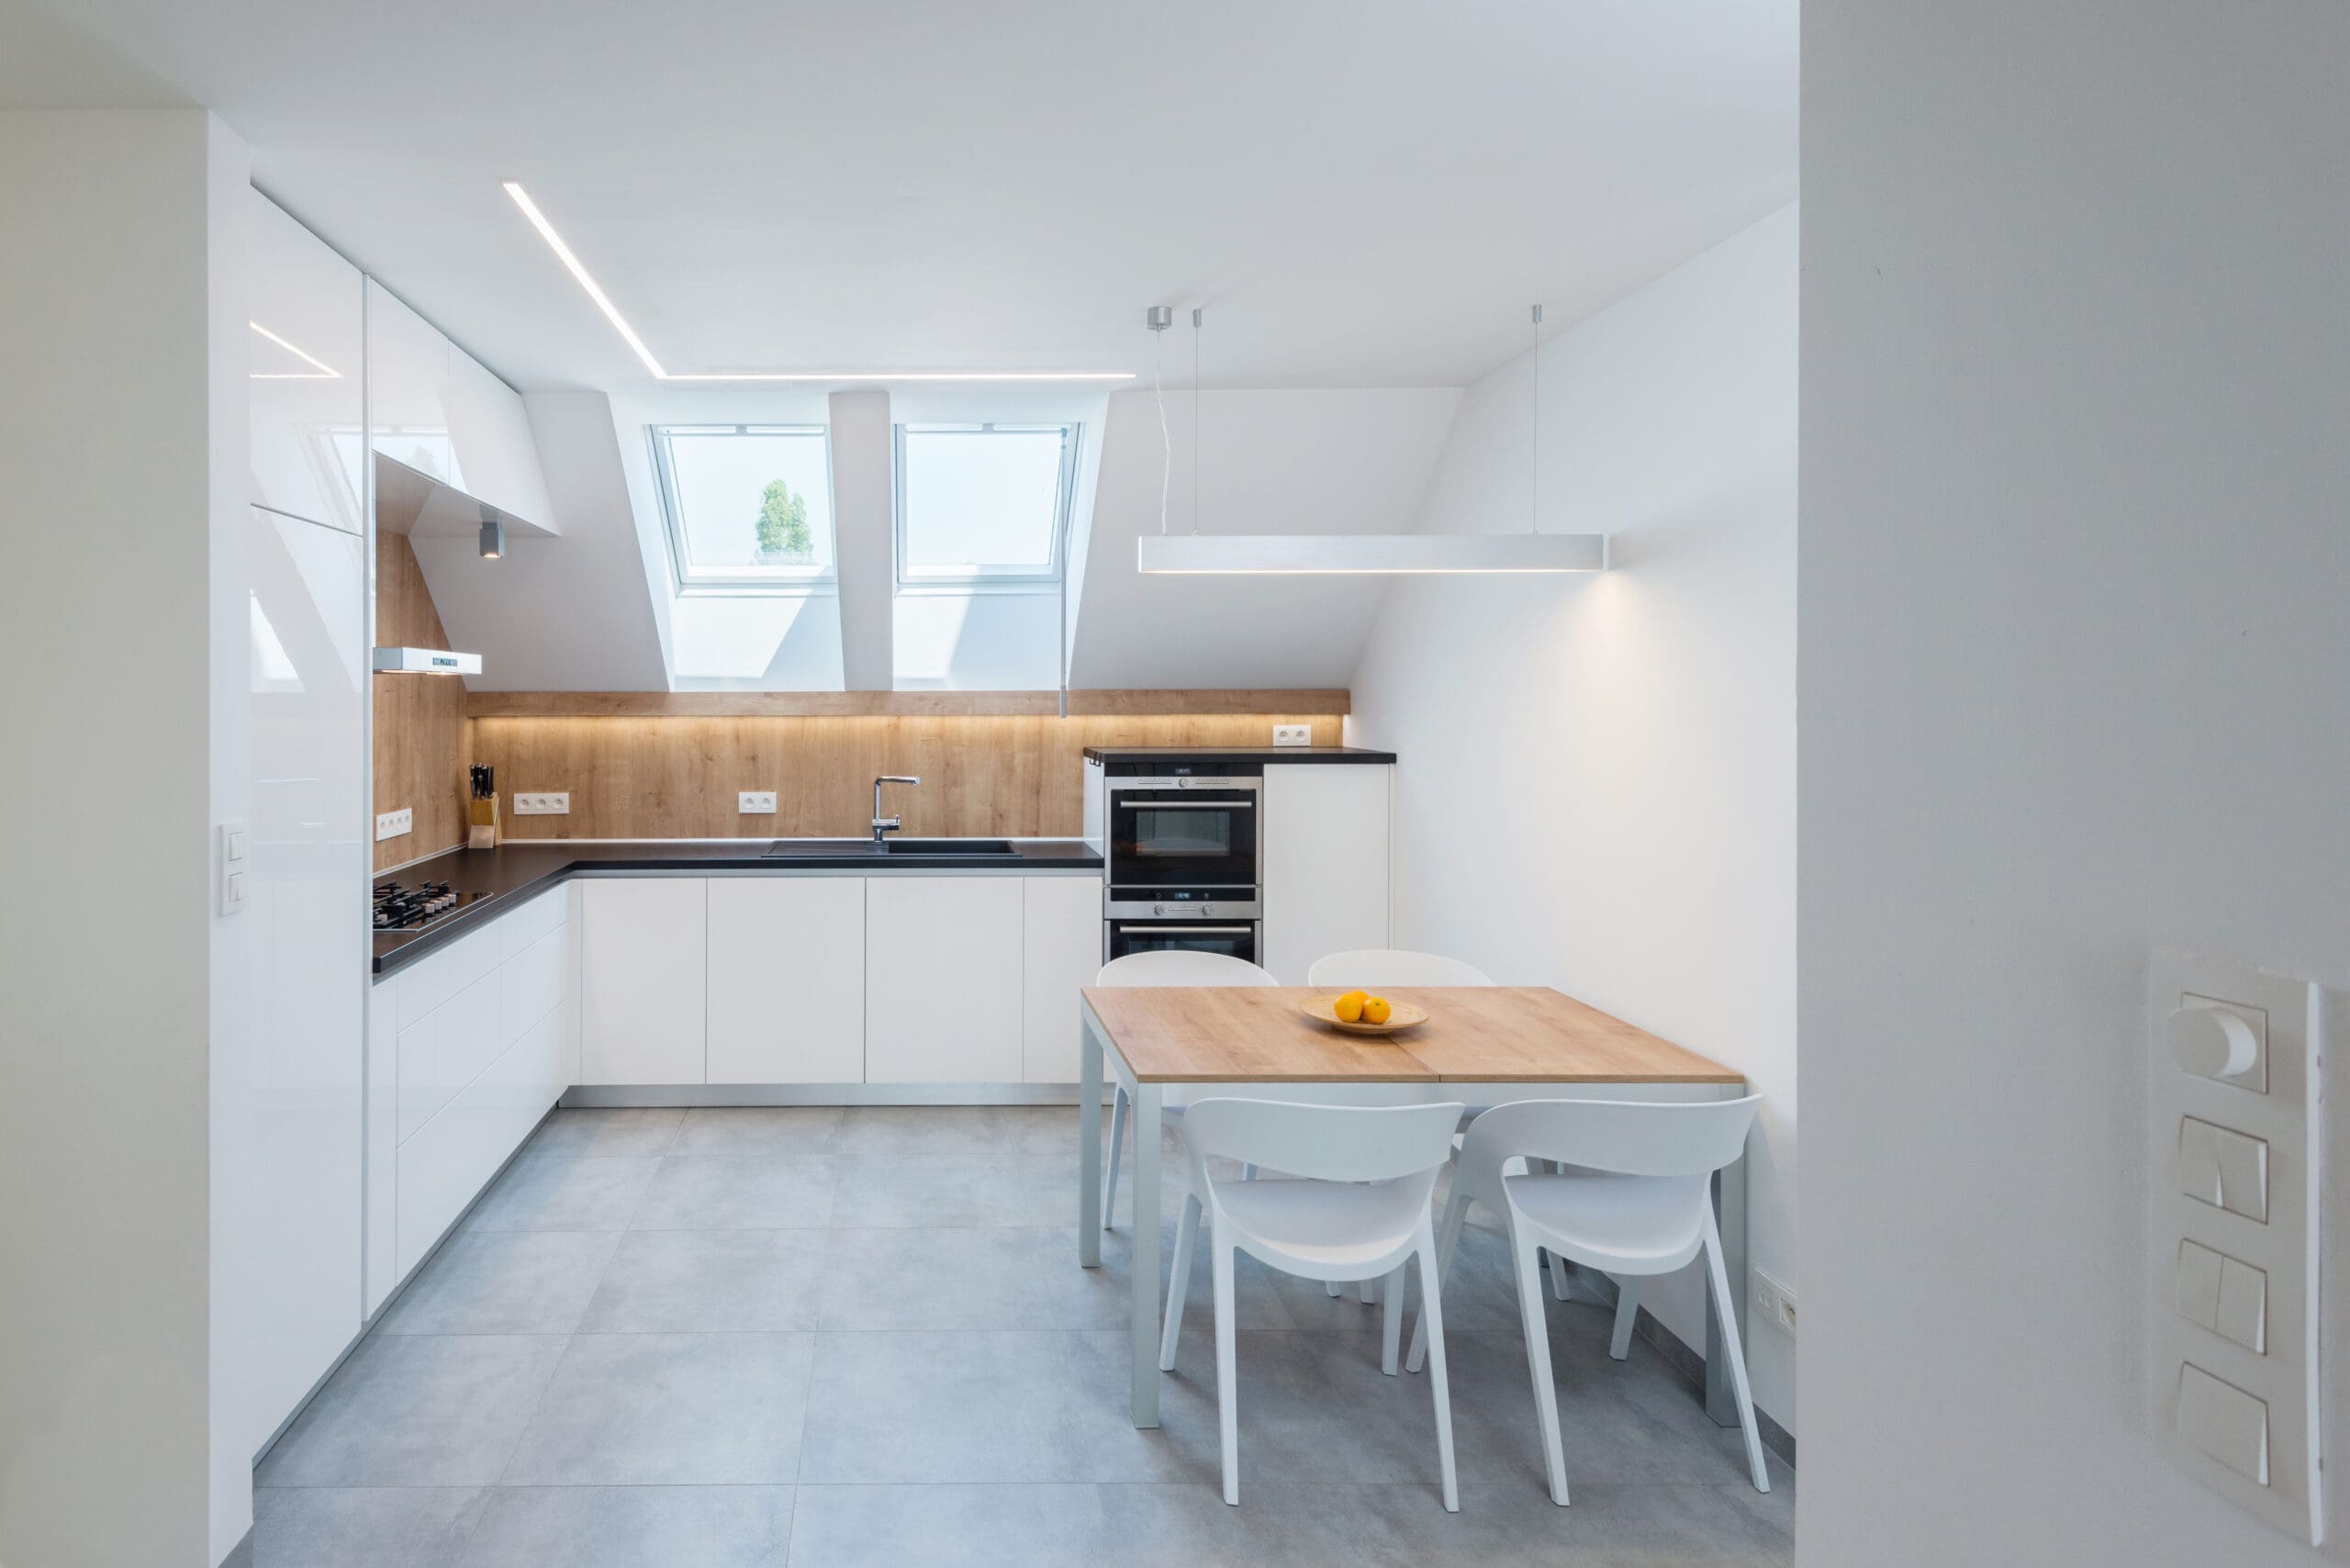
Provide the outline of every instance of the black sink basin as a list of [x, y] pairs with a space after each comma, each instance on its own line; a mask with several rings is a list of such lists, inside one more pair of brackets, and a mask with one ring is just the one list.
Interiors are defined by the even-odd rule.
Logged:
[[778, 840], [761, 854], [763, 858], [843, 859], [910, 857], [944, 859], [1014, 861], [1023, 857], [1009, 840], [975, 838], [892, 839], [878, 845], [868, 839], [818, 840]]
[[950, 838], [945, 839], [892, 839], [885, 843], [886, 853], [892, 856], [946, 857], [1006, 859], [1020, 857], [1011, 842], [1003, 839]]

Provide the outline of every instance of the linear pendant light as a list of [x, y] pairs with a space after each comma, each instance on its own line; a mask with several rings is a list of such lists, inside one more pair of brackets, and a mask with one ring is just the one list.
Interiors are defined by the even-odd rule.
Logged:
[[[1345, 575], [1577, 573], [1605, 571], [1607, 566], [1607, 535], [1596, 533], [1527, 533], [1203, 534], [1195, 532], [1182, 536], [1167, 533], [1163, 498], [1160, 533], [1137, 539], [1137, 572], [1155, 575]], [[1172, 314], [1159, 306], [1146, 319], [1154, 333], [1164, 330]], [[1535, 364], [1536, 434], [1539, 442], [1539, 358]], [[1199, 441], [1195, 347], [1193, 440]], [[1531, 310], [1539, 354], [1541, 307]], [[1195, 346], [1199, 313], [1194, 311]], [[1194, 508], [1198, 490], [1195, 462]]]
[[666, 369], [518, 181], [507, 180], [502, 188], [653, 377], [663, 382], [713, 383], [968, 382], [1087, 382], [1132, 380], [1134, 373], [1111, 371], [977, 372], [966, 371], [867, 371], [672, 373]]

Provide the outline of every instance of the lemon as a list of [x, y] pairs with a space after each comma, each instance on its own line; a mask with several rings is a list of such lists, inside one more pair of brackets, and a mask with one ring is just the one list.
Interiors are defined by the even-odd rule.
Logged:
[[1351, 991], [1335, 999], [1332, 1005], [1334, 1016], [1343, 1023], [1355, 1023], [1362, 1018], [1368, 999], [1360, 991]]
[[1361, 1017], [1364, 1022], [1375, 1025], [1383, 1025], [1390, 1019], [1392, 1010], [1390, 1002], [1382, 997], [1371, 996], [1365, 1001], [1361, 1008]]

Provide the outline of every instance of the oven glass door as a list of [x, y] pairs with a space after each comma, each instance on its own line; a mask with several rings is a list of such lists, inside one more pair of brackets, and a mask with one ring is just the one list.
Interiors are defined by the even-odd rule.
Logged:
[[1113, 790], [1110, 795], [1108, 881], [1124, 887], [1254, 889], [1258, 884], [1259, 815], [1256, 790], [1244, 789]]
[[1109, 925], [1105, 961], [1135, 953], [1151, 951], [1189, 951], [1210, 952], [1236, 958], [1253, 964], [1258, 961], [1258, 926], [1255, 923], [1225, 924], [1195, 922], [1113, 922]]

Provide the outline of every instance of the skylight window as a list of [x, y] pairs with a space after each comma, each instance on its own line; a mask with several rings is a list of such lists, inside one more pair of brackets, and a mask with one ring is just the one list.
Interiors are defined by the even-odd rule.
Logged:
[[651, 432], [672, 557], [681, 586], [830, 587], [836, 579], [826, 435], [822, 427], [765, 425], [653, 426]]
[[1046, 587], [1060, 581], [1080, 428], [1073, 424], [979, 424], [976, 425], [900, 425], [896, 431], [896, 551], [900, 586]]

